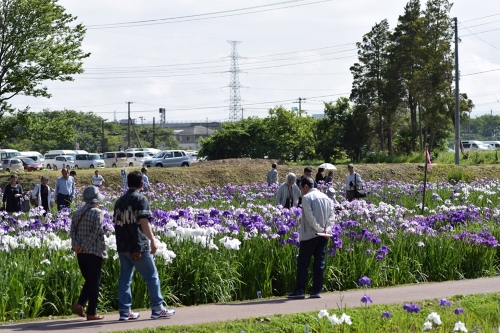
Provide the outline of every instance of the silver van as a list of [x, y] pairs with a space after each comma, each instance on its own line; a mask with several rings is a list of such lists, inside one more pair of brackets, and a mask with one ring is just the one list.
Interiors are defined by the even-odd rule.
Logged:
[[121, 152], [117, 151], [119, 152], [107, 152], [103, 153], [103, 159], [104, 161], [106, 166], [110, 167], [122, 167], [127, 166], [127, 155], [125, 152]]
[[74, 167], [75, 169], [84, 168], [104, 168], [105, 164], [104, 160], [100, 158], [99, 154], [92, 154], [86, 153], [88, 154], [76, 154], [75, 157], [75, 163]]

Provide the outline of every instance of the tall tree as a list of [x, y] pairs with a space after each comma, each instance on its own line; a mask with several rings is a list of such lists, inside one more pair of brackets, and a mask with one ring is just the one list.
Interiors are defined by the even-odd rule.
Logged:
[[85, 33], [85, 28], [82, 24], [72, 25], [77, 18], [65, 12], [65, 8], [57, 4], [57, 0], [0, 0], [0, 114], [10, 109], [8, 100], [19, 94], [36, 97], [40, 96], [47, 97], [51, 96], [46, 87], [42, 85], [43, 81], [50, 80], [69, 81], [73, 80], [72, 75], [83, 72], [82, 61], [91, 54], [81, 51], [81, 46]]
[[417, 86], [418, 92], [417, 94], [423, 110], [422, 117], [428, 135], [427, 140], [428, 145], [432, 148], [434, 141], [439, 135], [438, 131], [449, 131], [451, 127], [452, 123], [448, 113], [448, 107], [447, 102], [449, 95], [453, 90], [451, 87], [453, 80], [454, 56], [452, 52], [451, 43], [453, 35], [453, 27], [452, 20], [450, 16], [451, 5], [448, 0], [428, 0], [426, 6], [422, 20], [423, 24], [422, 45], [422, 67], [416, 71], [414, 81]]
[[391, 36], [391, 43], [389, 49], [391, 63], [400, 79], [403, 86], [405, 98], [407, 103], [410, 115], [411, 140], [409, 141], [411, 150], [416, 150], [416, 145], [418, 132], [417, 119], [417, 104], [415, 87], [414, 82], [415, 71], [419, 69], [422, 65], [421, 54], [423, 27], [423, 23], [421, 15], [421, 8], [419, 0], [410, 0], [405, 7], [403, 15], [399, 16], [398, 23]]
[[353, 65], [350, 69], [353, 76], [352, 90], [350, 98], [357, 105], [363, 106], [376, 121], [375, 122], [380, 143], [380, 149], [385, 151], [384, 118], [384, 114], [385, 110], [382, 97], [385, 82], [384, 81], [383, 72], [387, 62], [387, 50], [390, 34], [387, 20], [383, 20], [372, 27], [371, 31], [363, 36], [362, 42], [357, 42], [358, 54], [358, 62]]

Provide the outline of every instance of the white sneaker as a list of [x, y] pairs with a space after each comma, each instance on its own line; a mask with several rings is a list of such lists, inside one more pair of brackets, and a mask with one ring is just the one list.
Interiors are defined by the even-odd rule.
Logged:
[[128, 312], [122, 312], [118, 313], [120, 314], [119, 320], [122, 321], [128, 320], [132, 320], [136, 319], [140, 317], [140, 313], [132, 312], [134, 311], [130, 311]]
[[175, 314], [175, 310], [173, 309], [168, 309], [164, 308], [164, 309], [158, 311], [152, 310], [151, 319], [165, 318], [173, 316]]

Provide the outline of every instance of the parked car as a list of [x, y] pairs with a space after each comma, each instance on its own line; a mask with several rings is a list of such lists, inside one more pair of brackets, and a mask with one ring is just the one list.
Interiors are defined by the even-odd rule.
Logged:
[[100, 158], [99, 154], [93, 154], [85, 153], [83, 154], [76, 154], [75, 157], [75, 166], [74, 164], [75, 169], [84, 168], [94, 168], [101, 167], [101, 168], [105, 167], [105, 163], [103, 159], [101, 158]]
[[479, 141], [469, 140], [471, 141], [462, 141], [462, 146], [463, 144], [464, 151], [485, 151], [495, 149], [491, 146], [489, 146]]
[[55, 170], [61, 170], [59, 169], [65, 168], [74, 169], [75, 164], [74, 157], [73, 155], [60, 155], [55, 157], [55, 158], [52, 162], [52, 169]]
[[30, 158], [26, 158], [22, 157], [23, 158], [20, 158], [22, 162], [24, 170], [28, 171], [43, 170], [44, 166], [40, 163], [39, 163], [34, 160]]
[[8, 158], [2, 160], [2, 167], [4, 172], [11, 172], [24, 171], [24, 169], [22, 161], [18, 158]]
[[127, 165], [130, 167], [137, 166], [141, 166], [143, 165], [145, 160], [151, 158], [151, 157], [147, 151], [125, 151], [125, 152], [127, 156]]
[[164, 150], [166, 151], [161, 151], [153, 156], [152, 158], [149, 158], [144, 161], [144, 166], [149, 167], [180, 167], [178, 166], [186, 167], [190, 166], [191, 162], [191, 158], [189, 154], [182, 150]]
[[127, 156], [125, 152], [107, 152], [103, 153], [103, 159], [104, 161], [106, 166], [117, 167], [122, 167], [127, 166]]

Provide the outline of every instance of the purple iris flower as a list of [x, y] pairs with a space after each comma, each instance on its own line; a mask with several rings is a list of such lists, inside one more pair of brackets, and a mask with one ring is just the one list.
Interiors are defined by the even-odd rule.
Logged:
[[382, 318], [388, 318], [392, 317], [392, 313], [388, 311], [382, 313]]
[[451, 306], [451, 302], [446, 299], [441, 299], [439, 302], [440, 306]]
[[361, 299], [362, 304], [363, 303], [367, 303], [368, 302], [373, 303], [372, 299], [370, 298], [371, 297], [365, 294]]
[[420, 307], [418, 305], [411, 303], [408, 304], [408, 303], [403, 305], [403, 309], [407, 311], [407, 312], [411, 314], [412, 313], [418, 313], [420, 311]]
[[369, 278], [365, 276], [361, 277], [358, 281], [358, 285], [361, 286], [367, 286], [367, 287], [371, 286], [371, 282], [370, 278]]
[[463, 314], [464, 314], [464, 312], [463, 308], [456, 308], [454, 311], [454, 312], [456, 315]]

